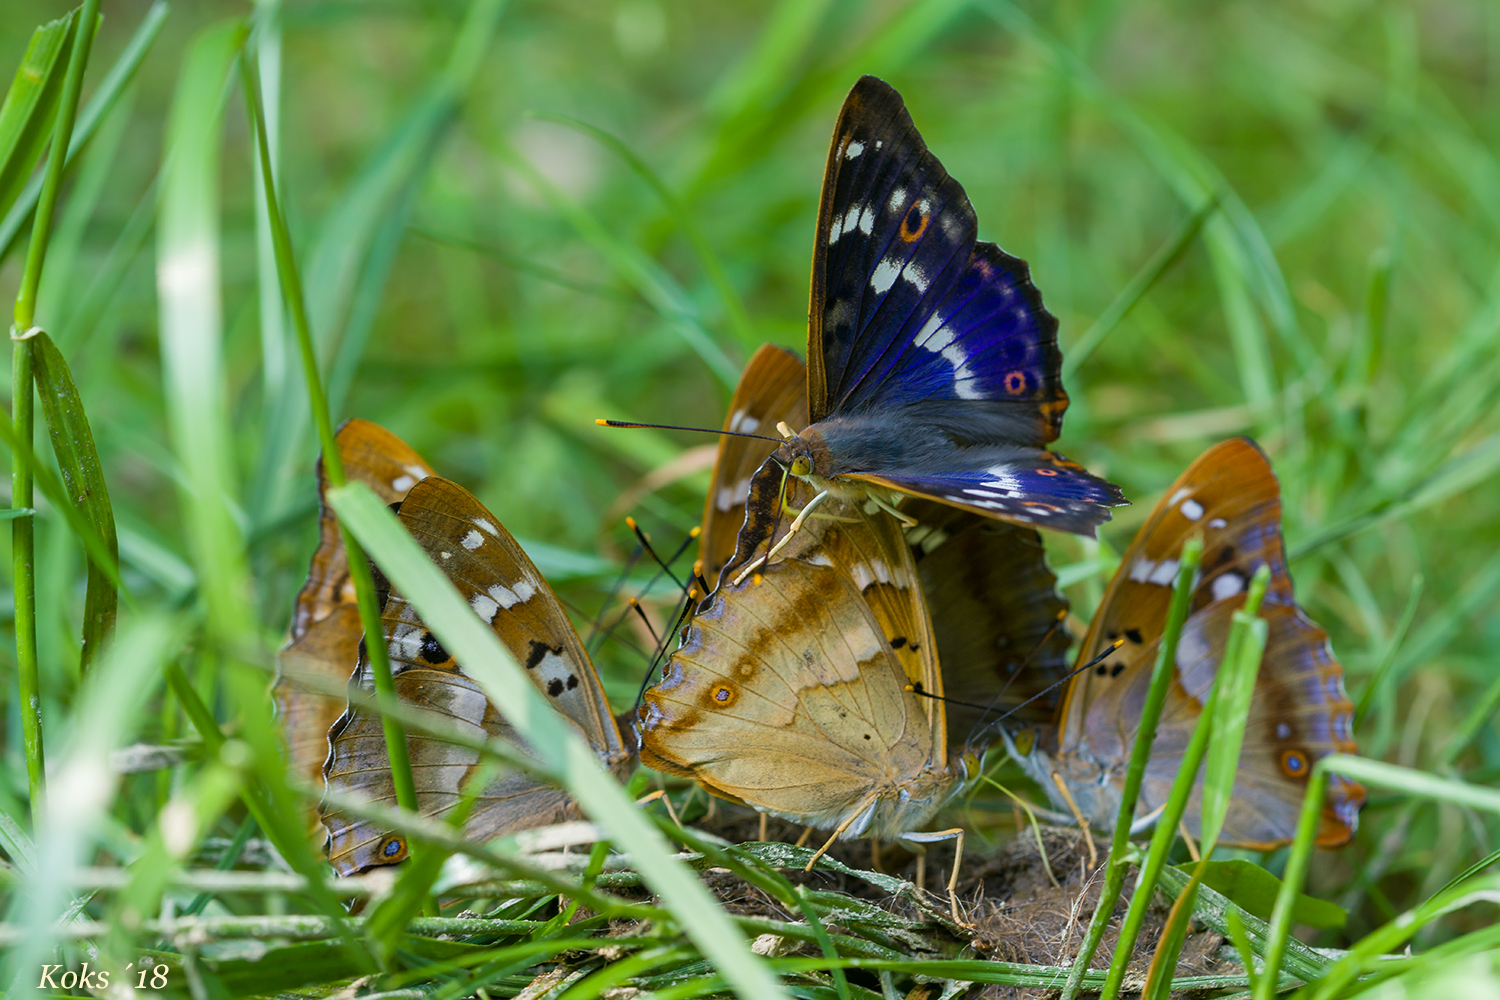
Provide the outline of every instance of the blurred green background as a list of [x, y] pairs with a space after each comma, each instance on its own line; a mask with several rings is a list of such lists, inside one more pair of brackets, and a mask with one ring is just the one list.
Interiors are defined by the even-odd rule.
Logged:
[[[216, 19], [256, 12], [278, 28], [259, 35], [284, 196], [339, 420], [358, 415], [387, 425], [493, 508], [586, 618], [597, 612], [631, 543], [621, 518], [631, 512], [666, 550], [698, 520], [712, 438], [594, 427], [595, 416], [718, 427], [736, 369], [762, 340], [804, 348], [810, 250], [827, 139], [844, 92], [862, 72], [880, 75], [901, 90], [929, 145], [973, 198], [983, 237], [1026, 259], [1060, 326], [1072, 400], [1059, 449], [1119, 483], [1133, 500], [1094, 543], [1048, 539], [1085, 619], [1121, 550], [1162, 489], [1210, 442], [1249, 432], [1270, 452], [1283, 484], [1287, 535], [1300, 597], [1347, 667], [1350, 696], [1369, 708], [1357, 735], [1369, 755], [1491, 783], [1500, 775], [1500, 739], [1481, 697], [1497, 676], [1500, 576], [1500, 239], [1500, 6], [1480, 0], [1010, 3], [999, 0], [510, 3], [470, 74], [452, 50], [468, 5], [450, 1], [176, 3], [128, 98], [105, 124], [65, 190], [38, 316], [73, 364], [110, 480], [128, 586], [144, 605], [190, 600], [193, 579], [161, 393], [152, 225], [166, 118], [188, 40]], [[222, 288], [238, 497], [267, 649], [279, 643], [315, 540], [314, 443], [290, 338], [262, 284], [250, 147], [239, 95], [230, 95], [223, 157]], [[1354, 848], [1320, 862], [1319, 882], [1370, 924], [1425, 896], [1494, 846], [1493, 823], [1451, 807], [1414, 810], [1376, 797]], [[47, 723], [62, 732], [76, 683], [82, 554], [45, 507], [37, 525], [41, 650]], [[106, 0], [85, 100], [151, 6], [143, 0]], [[33, 27], [70, 9], [62, 1], [8, 0], [0, 24], [0, 68], [16, 65]], [[11, 812], [25, 794], [10, 639], [0, 645], [7, 714], [1, 794]], [[1143, 296], [1122, 295], [1212, 196], [1219, 206]], [[609, 645], [600, 655], [617, 708], [627, 707], [645, 661]], [[1069, 349], [1127, 301], [1132, 307], [1085, 359]], [[0, 272], [0, 292], [13, 297], [21, 262], [13, 252]], [[684, 475], [651, 491], [638, 485], [671, 462]], [[603, 130], [621, 150], [556, 115]], [[1397, 624], [1421, 588], [1409, 630]]]

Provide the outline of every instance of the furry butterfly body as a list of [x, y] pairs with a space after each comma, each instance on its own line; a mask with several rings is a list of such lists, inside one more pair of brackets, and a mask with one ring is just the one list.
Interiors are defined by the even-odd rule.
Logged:
[[[604, 765], [622, 775], [633, 766], [633, 751], [624, 743], [597, 674], [572, 626], [539, 571], [495, 517], [461, 486], [435, 476], [415, 485], [400, 506], [399, 519], [518, 660], [555, 707], [577, 727]], [[402, 702], [437, 715], [475, 738], [504, 740], [526, 752], [514, 731], [474, 681], [466, 675], [399, 592], [390, 589], [382, 606], [382, 639], [389, 653], [397, 696]], [[569, 795], [517, 768], [503, 773], [483, 787], [463, 829], [467, 837], [485, 839], [562, 820], [575, 812]], [[329, 752], [323, 773], [330, 791], [359, 793], [378, 802], [395, 803], [380, 717], [352, 704], [329, 732]], [[441, 818], [460, 803], [462, 789], [481, 764], [478, 750], [411, 732], [407, 737], [420, 813]], [[334, 807], [324, 811], [330, 861], [342, 875], [404, 860], [409, 850], [404, 837]], [[372, 691], [368, 660], [363, 650], [350, 687]]]
[[977, 238], [977, 219], [964, 191], [927, 149], [897, 93], [882, 81], [866, 76], [854, 86], [838, 119], [827, 163], [814, 253], [808, 348], [808, 419], [775, 453], [776, 461], [824, 494], [857, 503], [872, 495], [887, 504], [900, 495], [916, 495], [995, 518], [1089, 534], [1124, 500], [1117, 488], [1045, 448], [1058, 437], [1068, 398], [1062, 386], [1055, 320], [1045, 309], [1024, 262]]
[[[1296, 605], [1281, 536], [1279, 488], [1268, 461], [1252, 441], [1236, 438], [1209, 449], [1171, 486], [1125, 554], [1079, 651], [1080, 664], [1098, 656], [1116, 639], [1125, 640], [1118, 652], [1072, 682], [1060, 714], [1054, 754], [1035, 751], [1021, 760], [1042, 787], [1055, 796], [1054, 773], [1065, 782], [1084, 817], [1104, 827], [1112, 826], [1119, 807], [1120, 790], [1161, 635], [1183, 544], [1192, 533], [1203, 535], [1204, 553], [1176, 657], [1175, 674], [1152, 747], [1137, 813], [1149, 816], [1165, 799], [1222, 659], [1233, 612], [1242, 606], [1251, 576], [1263, 565], [1272, 573], [1260, 615], [1268, 622], [1268, 640], [1254, 691], [1240, 763], [1221, 843], [1266, 850], [1292, 840], [1311, 765], [1324, 755], [1355, 752], [1352, 730], [1353, 707], [1343, 692], [1342, 669], [1328, 645], [1327, 634]], [[1318, 836], [1320, 846], [1336, 846], [1352, 838], [1365, 792], [1358, 784], [1333, 776]], [[1197, 834], [1201, 786], [1188, 804], [1187, 827]]]

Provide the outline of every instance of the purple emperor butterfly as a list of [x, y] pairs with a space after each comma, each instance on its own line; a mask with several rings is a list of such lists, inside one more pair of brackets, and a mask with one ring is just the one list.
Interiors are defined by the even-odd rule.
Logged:
[[[808, 425], [791, 434], [774, 456], [783, 467], [814, 485], [813, 505], [826, 496], [889, 506], [901, 494], [917, 495], [995, 518], [1091, 535], [1123, 499], [1120, 490], [1045, 448], [1058, 437], [1068, 400], [1061, 381], [1056, 319], [1045, 310], [1026, 263], [977, 238], [977, 217], [962, 187], [929, 152], [896, 90], [868, 75], [854, 85], [837, 120], [825, 172], [813, 259], [808, 346]], [[741, 539], [740, 553], [753, 552], [762, 539]]]
[[[836, 498], [825, 506], [826, 517], [811, 520], [761, 572], [738, 584], [725, 583], [688, 624], [658, 683], [645, 694], [640, 721], [642, 762], [660, 771], [692, 778], [715, 794], [797, 822], [834, 829], [837, 836], [895, 837], [919, 830], [974, 770], [973, 755], [949, 756], [944, 703], [918, 695], [912, 687], [942, 696], [935, 636], [912, 552], [895, 520]], [[771, 466], [757, 475], [781, 475]]]
[[[975, 733], [982, 724], [1024, 703], [1018, 718], [1027, 721], [1051, 721], [1063, 692], [1056, 684], [1066, 673], [1069, 638], [1060, 623], [1068, 608], [1047, 565], [1038, 532], [938, 503], [912, 498], [904, 507], [919, 523], [905, 534], [913, 551], [941, 656], [943, 687], [956, 701], [946, 705], [950, 725], [955, 733]], [[785, 421], [798, 425], [806, 423], [805, 368], [790, 352], [765, 344], [746, 367], [732, 399], [724, 429], [750, 432]], [[747, 438], [724, 437], [715, 467], [700, 540], [704, 576], [711, 580], [728, 559], [734, 543], [726, 523], [744, 521], [752, 474], [771, 450], [772, 444]], [[756, 509], [753, 531], [765, 533], [773, 543], [786, 536], [790, 520], [774, 509]], [[755, 493], [758, 502], [775, 495], [762, 488]]]
[[[495, 517], [462, 486], [433, 476], [414, 486], [399, 509], [400, 521], [517, 659], [552, 703], [580, 731], [604, 765], [622, 776], [634, 766], [632, 750], [624, 743], [597, 674], [556, 597], [528, 557]], [[382, 625], [399, 699], [444, 717], [479, 739], [503, 739], [525, 749], [506, 720], [422, 622], [412, 605], [392, 588], [383, 603]], [[376, 714], [351, 705], [329, 733], [330, 752], [323, 772], [329, 790], [358, 793], [378, 802], [395, 804], [381, 721]], [[517, 770], [496, 778], [480, 794], [463, 830], [471, 839], [487, 839], [555, 822], [574, 814], [575, 806], [568, 794]], [[465, 782], [481, 763], [478, 751], [410, 732], [408, 741], [420, 813], [441, 818], [458, 805]], [[341, 875], [397, 863], [409, 854], [405, 837], [333, 808], [324, 812], [329, 858]], [[372, 691], [368, 661], [363, 650], [351, 686]]]
[[[325, 498], [326, 484], [321, 458], [318, 465], [320, 539], [304, 586], [297, 596], [288, 644], [278, 656], [280, 670], [273, 692], [280, 726], [287, 742], [292, 772], [312, 784], [321, 786], [329, 726], [342, 714], [347, 699], [325, 695], [298, 681], [299, 676], [322, 679], [330, 685], [345, 686], [355, 668], [362, 633], [338, 522]], [[335, 441], [348, 480], [366, 483], [387, 503], [400, 502], [417, 482], [433, 474], [431, 467], [401, 439], [374, 423], [354, 418], [341, 426]]]
[[[1147, 817], [1164, 802], [1223, 655], [1233, 612], [1243, 605], [1249, 580], [1261, 565], [1269, 566], [1272, 578], [1260, 614], [1268, 621], [1268, 640], [1255, 687], [1236, 780], [1220, 843], [1265, 851], [1292, 840], [1313, 763], [1328, 754], [1356, 752], [1351, 726], [1354, 710], [1343, 690], [1341, 666], [1329, 647], [1327, 635], [1296, 603], [1284, 553], [1279, 487], [1266, 457], [1252, 441], [1240, 437], [1210, 448], [1168, 489], [1125, 554], [1078, 655], [1080, 665], [1101, 654], [1116, 638], [1126, 640], [1118, 652], [1072, 682], [1061, 712], [1055, 752], [1050, 756], [1037, 749], [1021, 761], [1043, 788], [1056, 797], [1054, 774], [1065, 782], [1085, 819], [1106, 828], [1113, 825], [1146, 691], [1163, 630], [1183, 543], [1192, 534], [1202, 534], [1205, 551], [1176, 657], [1175, 674], [1159, 724], [1142, 787], [1137, 813]], [[1365, 793], [1360, 785], [1332, 775], [1316, 843], [1327, 848], [1352, 839]], [[1199, 830], [1200, 787], [1195, 790], [1184, 821], [1194, 836]]]

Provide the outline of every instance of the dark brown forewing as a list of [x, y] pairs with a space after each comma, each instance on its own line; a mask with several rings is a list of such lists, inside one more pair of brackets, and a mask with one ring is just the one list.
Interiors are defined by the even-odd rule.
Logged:
[[[552, 703], [578, 729], [608, 767], [626, 767], [632, 753], [623, 742], [598, 677], [573, 628], [544, 579], [497, 519], [461, 486], [433, 476], [414, 486], [399, 510], [402, 523], [475, 610], [493, 629]], [[415, 707], [442, 714], [475, 736], [515, 740], [514, 732], [398, 592], [392, 589], [381, 615], [398, 696]], [[330, 791], [359, 793], [381, 802], [394, 800], [379, 718], [351, 705], [330, 733], [331, 752], [324, 772]], [[491, 782], [480, 796], [464, 828], [466, 835], [480, 839], [553, 822], [571, 807], [565, 795], [516, 770]], [[456, 804], [463, 784], [479, 764], [478, 753], [413, 732], [408, 735], [419, 807], [423, 815], [442, 816]], [[342, 874], [404, 859], [407, 850], [401, 837], [331, 809], [322, 817], [329, 830], [329, 858]], [[367, 663], [363, 658], [352, 683], [371, 690]]]
[[[416, 482], [435, 473], [422, 457], [395, 435], [376, 424], [360, 419], [351, 419], [340, 427], [336, 441], [347, 481], [365, 483], [387, 504], [399, 502]], [[311, 624], [326, 616], [336, 604], [354, 602], [341, 536], [335, 514], [325, 500], [326, 481], [321, 458], [318, 465], [320, 540], [312, 560], [307, 581], [297, 596], [290, 632], [292, 641], [299, 639]]]
[[[793, 353], [771, 345], [762, 345], [747, 365], [734, 392], [723, 428], [729, 430], [778, 437], [776, 425], [784, 421], [797, 431], [807, 426], [806, 368]], [[753, 474], [777, 447], [775, 442], [726, 435], [719, 438], [719, 448], [704, 509], [700, 545], [701, 572], [705, 580], [714, 581], [735, 552], [736, 535], [744, 521], [746, 499]]]
[[[1057, 682], [1067, 674], [1070, 638], [1061, 621], [1069, 608], [1048, 565], [1039, 533], [931, 501], [912, 499], [901, 507], [919, 523], [908, 531], [936, 634], [945, 689], [950, 733], [954, 742], [973, 740], [982, 746], [999, 736], [977, 732], [980, 726], [1025, 705], [1008, 718], [1027, 725], [1052, 723], [1065, 689]], [[989, 712], [956, 702], [985, 705]]]

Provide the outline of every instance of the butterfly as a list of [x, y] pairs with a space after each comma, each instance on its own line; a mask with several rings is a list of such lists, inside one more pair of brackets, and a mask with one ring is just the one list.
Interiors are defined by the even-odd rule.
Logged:
[[[549, 700], [580, 731], [603, 765], [622, 777], [634, 766], [633, 750], [622, 737], [599, 678], [577, 634], [547, 583], [499, 520], [463, 487], [434, 475], [414, 485], [400, 506], [398, 518], [481, 618], [487, 622]], [[382, 606], [382, 637], [389, 654], [396, 692], [402, 702], [441, 715], [478, 739], [504, 740], [526, 750], [509, 724], [396, 589], [389, 589]], [[380, 716], [352, 703], [328, 733], [329, 751], [323, 774], [330, 792], [360, 793], [376, 802], [395, 803]], [[500, 775], [481, 791], [463, 829], [467, 838], [486, 839], [556, 822], [576, 813], [568, 794], [517, 769]], [[459, 804], [466, 781], [481, 765], [478, 751], [410, 731], [408, 741], [420, 813], [442, 818]], [[329, 859], [341, 876], [403, 861], [410, 851], [404, 836], [333, 807], [323, 811]], [[362, 647], [350, 688], [373, 691], [368, 657]]]
[[[931, 615], [939, 649], [944, 689], [961, 701], [948, 702], [949, 720], [955, 731], [978, 734], [979, 726], [1020, 705], [1021, 721], [1050, 721], [1063, 692], [1057, 682], [1065, 676], [1070, 638], [1060, 623], [1068, 608], [1046, 563], [1045, 551], [1037, 531], [914, 497], [905, 507], [919, 522], [906, 532]], [[773, 446], [752, 438], [722, 437], [700, 533], [700, 575], [711, 580], [728, 560], [735, 542], [728, 526], [743, 521], [751, 498], [750, 480]], [[749, 361], [734, 391], [724, 429], [748, 433], [783, 420], [806, 422], [805, 366], [787, 350], [764, 344]], [[789, 524], [784, 517], [765, 529], [773, 543], [784, 537]], [[780, 510], [757, 508], [754, 517], [776, 522]], [[778, 494], [764, 488], [754, 491], [756, 503]]]
[[[296, 598], [288, 643], [278, 656], [279, 669], [273, 692], [278, 721], [286, 740], [292, 772], [315, 785], [321, 785], [329, 727], [344, 710], [346, 698], [328, 696], [299, 681], [299, 676], [321, 677], [331, 684], [346, 685], [355, 668], [362, 631], [338, 522], [326, 499], [327, 482], [321, 459], [318, 464], [320, 539], [305, 583]], [[364, 482], [387, 503], [399, 502], [418, 481], [435, 473], [422, 457], [397, 436], [370, 421], [352, 419], [341, 426], [334, 440], [348, 481]]]
[[[975, 770], [973, 755], [949, 755], [935, 635], [912, 552], [897, 521], [838, 498], [825, 505], [827, 517], [811, 520], [757, 576], [725, 584], [688, 621], [660, 679], [644, 696], [639, 721], [641, 762], [656, 770], [694, 779], [712, 793], [800, 823], [835, 830], [835, 835], [889, 838], [919, 830]], [[915, 687], [940, 697], [922, 698]]]
[[[1333, 753], [1354, 753], [1353, 707], [1343, 691], [1342, 668], [1329, 647], [1327, 634], [1296, 604], [1280, 528], [1281, 507], [1278, 484], [1268, 460], [1252, 440], [1239, 437], [1211, 447], [1168, 489], [1123, 557], [1080, 650], [1078, 664], [1088, 663], [1123, 638], [1122, 648], [1071, 682], [1059, 718], [1055, 750], [1050, 756], [1038, 748], [1019, 759], [1054, 800], [1060, 799], [1052, 775], [1062, 778], [1084, 818], [1105, 828], [1113, 825], [1147, 687], [1161, 637], [1184, 542], [1195, 533], [1202, 535], [1204, 548], [1176, 658], [1175, 671], [1144, 776], [1137, 813], [1149, 817], [1165, 800], [1222, 658], [1234, 611], [1242, 607], [1251, 576], [1263, 565], [1272, 573], [1260, 614], [1268, 622], [1268, 640], [1256, 682], [1236, 780], [1220, 843], [1265, 851], [1292, 840], [1309, 776], [1316, 760]], [[1366, 793], [1360, 785], [1333, 774], [1316, 841], [1321, 847], [1339, 846], [1352, 838]], [[1185, 823], [1195, 836], [1199, 830], [1201, 784], [1190, 801]]]
[[[963, 189], [927, 148], [896, 90], [867, 75], [849, 93], [835, 127], [822, 190], [813, 261], [808, 344], [808, 425], [783, 431], [787, 438], [773, 456], [780, 465], [814, 486], [813, 506], [829, 496], [890, 507], [900, 495], [915, 495], [1001, 519], [1090, 535], [1124, 499], [1118, 488], [1045, 448], [1059, 434], [1068, 399], [1062, 385], [1056, 319], [1046, 311], [1025, 262], [976, 237], [977, 217]], [[741, 538], [742, 554], [766, 539]]]

